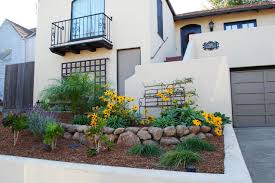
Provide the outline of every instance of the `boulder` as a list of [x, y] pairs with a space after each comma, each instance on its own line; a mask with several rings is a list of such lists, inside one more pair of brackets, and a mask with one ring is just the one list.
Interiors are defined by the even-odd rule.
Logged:
[[147, 145], [159, 145], [157, 141], [151, 140], [146, 140], [142, 142], [144, 143], [142, 144]]
[[196, 137], [197, 136], [193, 133], [190, 134], [186, 136], [184, 136], [181, 138], [180, 139], [181, 142], [185, 141], [187, 139]]
[[80, 133], [79, 132], [75, 132], [72, 138], [74, 140], [75, 140], [79, 141], [80, 139]]
[[119, 135], [125, 131], [125, 128], [117, 128], [114, 132], [115, 135]]
[[200, 139], [205, 139], [206, 137], [207, 136], [203, 133], [201, 132], [196, 136]]
[[140, 130], [137, 134], [138, 137], [143, 140], [148, 140], [152, 138], [152, 137], [149, 133], [149, 132], [144, 130]]
[[71, 139], [72, 138], [72, 134], [68, 132], [65, 132], [63, 136], [65, 139]]
[[87, 141], [86, 137], [83, 133], [79, 133], [79, 142], [84, 145], [86, 145]]
[[118, 135], [113, 134], [109, 134], [108, 137], [108, 139], [112, 142], [116, 142], [118, 138]]
[[150, 127], [148, 130], [153, 137], [154, 140], [159, 141], [161, 138], [163, 134], [163, 129], [155, 127]]
[[180, 142], [177, 138], [173, 137], [162, 137], [160, 141], [160, 144], [163, 145], [176, 145], [180, 143]]
[[125, 131], [130, 131], [136, 134], [137, 134], [137, 132], [141, 129], [138, 127], [129, 127], [125, 129], [127, 130]]
[[210, 133], [207, 133], [205, 134], [207, 138], [212, 138], [214, 135]]
[[72, 133], [77, 132], [77, 127], [79, 126], [75, 125], [65, 124], [67, 125], [63, 125], [63, 129], [64, 128], [66, 132]]
[[176, 128], [174, 126], [171, 126], [164, 128], [164, 136], [167, 137], [171, 137], [176, 135]]
[[85, 133], [91, 128], [88, 126], [84, 125], [81, 125], [77, 126], [77, 132], [81, 133]]
[[198, 126], [193, 126], [189, 127], [189, 129], [191, 132], [192, 133], [196, 135], [197, 134], [200, 132], [200, 127]]
[[201, 132], [206, 133], [210, 132], [211, 130], [211, 128], [207, 126], [202, 126], [200, 130]]
[[183, 125], [178, 125], [176, 128], [177, 135], [178, 137], [182, 137], [188, 135], [190, 132], [190, 130], [188, 129], [189, 128]]
[[140, 130], [148, 131], [149, 127], [142, 127]]
[[125, 132], [121, 134], [120, 135], [118, 139], [117, 144], [124, 147], [131, 147], [137, 144], [140, 144], [141, 143], [139, 137], [137, 135], [130, 131], [126, 131], [128, 132]]
[[114, 131], [114, 129], [109, 127], [104, 127], [103, 129], [103, 133], [106, 134], [112, 134]]

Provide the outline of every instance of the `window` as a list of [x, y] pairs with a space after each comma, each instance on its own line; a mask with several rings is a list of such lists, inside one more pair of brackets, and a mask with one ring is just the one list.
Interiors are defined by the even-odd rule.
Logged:
[[157, 12], [158, 28], [158, 32], [159, 36], [163, 39], [163, 9], [162, 0], [157, 0]]
[[224, 26], [224, 30], [232, 30], [241, 29], [250, 28], [257, 27], [257, 25], [256, 20], [249, 20], [245, 21], [241, 21], [235, 22], [225, 23]]

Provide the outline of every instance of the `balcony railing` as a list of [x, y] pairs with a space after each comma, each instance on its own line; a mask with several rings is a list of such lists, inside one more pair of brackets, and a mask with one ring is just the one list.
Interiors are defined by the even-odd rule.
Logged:
[[[61, 21], [52, 23], [51, 32], [51, 48], [58, 47], [70, 44], [70, 43], [79, 42], [83, 42], [87, 40], [96, 40], [100, 39], [103, 40], [109, 44], [112, 45], [111, 36], [111, 29], [110, 31], [112, 18], [108, 17], [105, 13], [99, 13], [93, 15], [85, 16]], [[100, 47], [106, 47], [104, 46], [99, 46], [98, 44], [94, 46], [97, 48]]]

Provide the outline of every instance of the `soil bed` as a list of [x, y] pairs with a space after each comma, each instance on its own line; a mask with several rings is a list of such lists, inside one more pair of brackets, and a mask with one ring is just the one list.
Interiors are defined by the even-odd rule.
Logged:
[[[74, 144], [78, 143], [71, 140], [61, 139], [58, 142], [56, 151], [50, 152], [46, 152], [43, 148], [43, 144], [41, 143], [41, 139], [35, 137], [28, 131], [21, 132], [17, 145], [14, 148], [13, 143], [13, 136], [9, 129], [5, 129], [1, 124], [0, 126], [0, 154], [34, 158], [68, 162], [81, 163], [115, 166], [126, 167], [149, 169], [171, 170], [180, 171], [184, 171], [184, 169], [170, 169], [164, 168], [159, 165], [159, 158], [144, 157], [128, 155], [126, 148], [116, 147], [110, 151], [103, 152], [95, 157], [88, 157], [86, 151], [87, 153], [87, 147], [83, 145], [74, 148], [68, 147]], [[217, 151], [211, 152], [205, 152], [201, 153], [202, 160], [197, 166], [197, 172], [206, 173], [224, 173], [224, 144], [223, 137], [215, 137], [206, 140], [215, 145]]]

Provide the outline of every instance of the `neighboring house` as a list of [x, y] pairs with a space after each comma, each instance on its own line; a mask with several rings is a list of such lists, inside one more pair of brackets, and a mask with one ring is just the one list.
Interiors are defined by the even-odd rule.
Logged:
[[0, 98], [3, 99], [4, 91], [5, 73], [5, 69], [6, 65], [21, 63], [28, 62], [34, 62], [35, 58], [35, 45], [36, 29], [28, 29], [21, 26], [7, 19], [1, 24], [0, 29], [0, 83]]
[[[275, 32], [275, 3], [271, 2], [220, 9], [201, 11], [176, 15], [169, 0], [73, 0], [41, 0], [39, 4], [36, 59], [34, 101], [38, 100], [40, 92], [50, 83], [50, 79], [65, 77], [75, 72], [83, 72], [90, 73], [98, 83], [110, 82], [115, 89], [121, 94], [125, 94], [125, 80], [135, 74], [135, 66], [140, 65], [153, 64], [162, 62], [181, 61], [185, 62], [200, 58], [226, 56], [231, 71], [232, 85], [233, 118], [236, 126], [259, 126], [274, 125], [275, 115], [270, 111], [275, 111], [275, 60], [275, 44], [273, 40]], [[173, 72], [171, 69], [165, 72]]]

